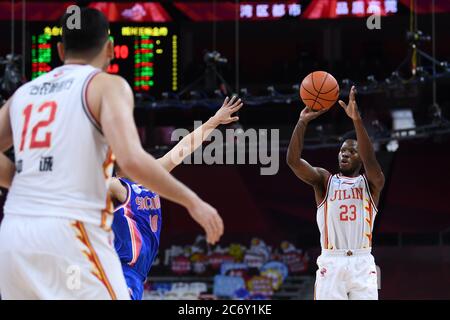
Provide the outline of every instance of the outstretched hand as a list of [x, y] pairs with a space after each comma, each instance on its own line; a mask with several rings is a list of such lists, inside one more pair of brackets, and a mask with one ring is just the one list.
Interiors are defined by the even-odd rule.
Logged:
[[356, 89], [353, 85], [350, 91], [348, 105], [346, 104], [341, 100], [339, 100], [339, 103], [349, 117], [353, 120], [357, 120], [361, 119], [357, 104], [355, 98], [356, 93]]
[[329, 110], [327, 109], [323, 109], [319, 111], [314, 111], [309, 108], [310, 107], [306, 107], [301, 111], [300, 116], [300, 121], [303, 121], [307, 123], [312, 120], [316, 118]]
[[233, 98], [226, 97], [221, 108], [220, 108], [212, 118], [212, 119], [217, 125], [222, 124], [227, 124], [238, 121], [240, 117], [236, 116], [233, 116], [232, 118], [232, 114], [238, 111], [243, 105], [243, 104], [240, 98], [236, 100], [236, 96], [231, 97]]
[[194, 206], [188, 208], [189, 213], [194, 220], [203, 228], [206, 233], [207, 242], [211, 244], [216, 244], [220, 239], [223, 234], [224, 230], [224, 226], [223, 221], [216, 209], [207, 203], [201, 200], [196, 201]]

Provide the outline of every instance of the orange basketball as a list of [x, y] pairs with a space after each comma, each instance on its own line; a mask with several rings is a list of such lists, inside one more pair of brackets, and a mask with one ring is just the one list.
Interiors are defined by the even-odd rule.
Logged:
[[303, 79], [300, 88], [300, 96], [305, 105], [314, 111], [318, 111], [323, 109], [327, 109], [331, 107], [335, 104], [338, 99], [339, 95], [339, 86], [335, 78], [330, 74], [326, 72], [322, 71], [316, 71], [311, 73]]

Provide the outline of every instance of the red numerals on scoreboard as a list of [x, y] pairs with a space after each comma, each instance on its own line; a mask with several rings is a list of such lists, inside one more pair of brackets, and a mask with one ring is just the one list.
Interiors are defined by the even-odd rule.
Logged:
[[[343, 221], [348, 221], [348, 220], [352, 221], [356, 220], [356, 206], [354, 205], [346, 206], [348, 205], [342, 205], [339, 207], [341, 211], [340, 214], [340, 220]], [[349, 212], [350, 210], [350, 214], [349, 216]]]
[[127, 46], [125, 45], [116, 45], [115, 47], [114, 45], [115, 58], [118, 59], [127, 59], [129, 55], [129, 50]]
[[[128, 46], [124, 45], [115, 45], [114, 48], [114, 58], [117, 60], [123, 59], [122, 60], [129, 58], [129, 51]], [[108, 73], [113, 74], [118, 74], [120, 70], [119, 69], [119, 64], [115, 63], [113, 63], [108, 66], [107, 71]]]
[[[47, 127], [54, 121], [57, 107], [56, 102], [52, 101], [44, 102], [44, 103], [38, 108], [37, 112], [40, 113], [44, 112], [46, 109], [50, 109], [49, 117], [45, 120], [40, 121], [32, 128], [31, 135], [31, 139], [29, 149], [44, 148], [48, 148], [51, 146], [51, 142], [52, 132], [46, 132], [44, 140], [38, 140], [37, 137], [38, 131]], [[19, 151], [23, 151], [25, 144], [26, 137], [28, 133], [28, 129], [33, 109], [33, 105], [29, 104], [23, 111], [24, 123]]]

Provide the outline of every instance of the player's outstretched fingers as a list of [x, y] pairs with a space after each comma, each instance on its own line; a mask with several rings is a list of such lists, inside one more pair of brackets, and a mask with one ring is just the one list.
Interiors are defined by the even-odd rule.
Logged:
[[214, 222], [214, 229], [217, 237], [217, 241], [219, 240], [223, 233], [223, 223], [220, 217], [217, 215], [214, 219], [213, 224]]
[[230, 109], [233, 113], [238, 111], [238, 110], [242, 108], [243, 104], [241, 101], [241, 99], [239, 99], [237, 103], [236, 103], [231, 107], [230, 108]]
[[204, 229], [206, 232], [206, 239], [208, 243], [213, 244], [214, 244], [212, 232], [209, 228], [204, 228]]
[[356, 87], [354, 86], [352, 86], [350, 91], [349, 100], [354, 100], [355, 98], [356, 91]]
[[210, 222], [211, 238], [211, 242], [212, 244], [216, 244], [219, 238], [218, 233], [217, 227], [215, 225], [213, 219]]
[[233, 103], [230, 107], [230, 109], [234, 109], [239, 106], [240, 103], [241, 105], [241, 99], [239, 98], [238, 100]]
[[219, 240], [223, 233], [223, 222], [219, 215], [216, 212], [216, 214], [212, 216], [212, 218], [210, 222], [211, 224], [210, 226], [214, 233], [214, 240], [215, 242], [219, 241]]
[[218, 239], [219, 241], [222, 236], [223, 236], [224, 232], [224, 225], [223, 221], [219, 216], [219, 239]]
[[221, 236], [223, 235], [224, 231], [224, 225], [223, 220], [219, 214], [217, 214], [217, 219], [219, 227], [220, 235]]
[[234, 97], [233, 95], [231, 99], [228, 103], [228, 106], [234, 105], [233, 104], [236, 99], [238, 97], [234, 95]]
[[218, 230], [218, 237], [217, 241], [219, 241], [222, 236], [224, 232], [224, 226], [222, 218], [221, 219], [220, 215], [217, 215], [216, 222]]
[[341, 100], [338, 101], [338, 102], [340, 106], [344, 109], [346, 109], [347, 105]]
[[219, 237], [218, 236], [218, 230], [214, 224], [214, 221], [210, 221], [210, 228], [212, 231], [211, 236], [212, 242], [210, 243], [215, 244], [217, 242]]
[[218, 239], [217, 234], [217, 233], [213, 225], [211, 223], [210, 227], [211, 233], [210, 239], [211, 237], [211, 244], [215, 245]]

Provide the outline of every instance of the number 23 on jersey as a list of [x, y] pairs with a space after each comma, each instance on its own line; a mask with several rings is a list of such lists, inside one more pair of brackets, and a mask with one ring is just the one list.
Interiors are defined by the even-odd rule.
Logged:
[[340, 220], [343, 221], [352, 221], [356, 220], [356, 206], [354, 205], [349, 205], [351, 206], [346, 205], [342, 205], [338, 208], [340, 208]]

